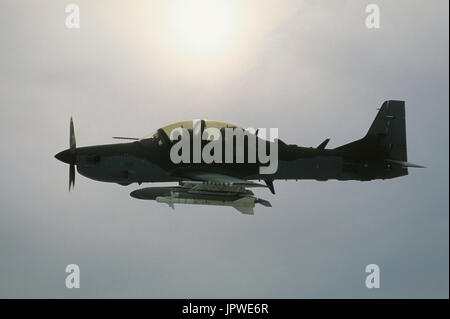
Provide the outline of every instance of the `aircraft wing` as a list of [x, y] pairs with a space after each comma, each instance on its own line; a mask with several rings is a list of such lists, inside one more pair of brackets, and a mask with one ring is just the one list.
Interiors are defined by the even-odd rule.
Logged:
[[183, 183], [191, 183], [193, 184], [197, 182], [201, 183], [220, 184], [232, 186], [255, 187], [267, 187], [267, 185], [262, 184], [247, 180], [227, 175], [216, 173], [196, 171], [197, 172], [185, 172], [181, 174], [174, 175], [179, 177], [186, 178], [186, 180], [183, 180]]

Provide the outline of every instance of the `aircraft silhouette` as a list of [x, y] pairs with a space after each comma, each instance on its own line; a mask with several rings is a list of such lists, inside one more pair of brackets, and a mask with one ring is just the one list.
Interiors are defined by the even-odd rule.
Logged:
[[[69, 165], [69, 190], [75, 185], [75, 165], [79, 174], [94, 180], [128, 185], [132, 183], [161, 182], [178, 182], [179, 186], [149, 187], [136, 190], [130, 193], [133, 198], [155, 200], [174, 208], [174, 204], [197, 204], [230, 206], [245, 214], [253, 214], [255, 203], [271, 206], [268, 201], [255, 197], [253, 192], [247, 188], [258, 187], [267, 187], [275, 195], [273, 180], [310, 179], [324, 181], [331, 179], [344, 181], [349, 180], [369, 181], [376, 179], [389, 179], [407, 175], [409, 167], [424, 167], [407, 161], [407, 154], [405, 120], [405, 101], [388, 100], [384, 102], [366, 135], [360, 139], [333, 149], [326, 149], [329, 139], [324, 140], [318, 147], [302, 147], [292, 144], [287, 144], [278, 139], [274, 141], [264, 141], [267, 150], [277, 142], [278, 166], [274, 174], [261, 174], [259, 168], [265, 164], [260, 161], [250, 162], [247, 154], [243, 163], [226, 163], [225, 161], [208, 163], [202, 160], [198, 163], [192, 160], [194, 156], [191, 151], [189, 162], [174, 163], [171, 159], [170, 150], [178, 141], [169, 138], [172, 130], [179, 127], [185, 128], [190, 134], [190, 147], [193, 143], [193, 133], [195, 128], [192, 121], [179, 122], [161, 128], [151, 135], [141, 138], [115, 137], [121, 139], [129, 139], [133, 142], [83, 147], [76, 147], [73, 121], [70, 119], [70, 148], [55, 155], [57, 159]], [[209, 128], [215, 128], [223, 135], [226, 128], [237, 128], [233, 125], [217, 121], [201, 120], [200, 133]], [[245, 155], [249, 150], [248, 135], [244, 143]], [[209, 141], [201, 141], [202, 148]], [[225, 137], [222, 146], [225, 150]], [[232, 152], [236, 156], [236, 147]], [[263, 180], [264, 184], [257, 182]]]

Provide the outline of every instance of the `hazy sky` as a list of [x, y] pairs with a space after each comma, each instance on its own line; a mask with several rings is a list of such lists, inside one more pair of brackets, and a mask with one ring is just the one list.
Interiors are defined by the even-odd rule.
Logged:
[[[70, 1], [80, 5], [81, 29], [66, 29], [65, 1], [34, 1], [0, 0], [0, 139], [3, 151], [0, 162], [0, 297], [76, 297], [201, 298], [231, 297], [246, 298], [342, 298], [449, 297], [449, 88], [448, 1], [222, 1], [216, 5], [186, 7], [179, 1]], [[229, 207], [177, 206], [173, 212], [167, 205], [130, 198], [129, 193], [139, 187], [99, 183], [77, 175], [75, 191], [68, 193], [68, 166], [53, 158], [54, 154], [68, 147], [69, 119], [73, 115], [78, 146], [112, 143], [111, 136], [143, 136], [169, 123], [196, 118], [214, 119], [246, 127], [278, 127], [281, 140], [306, 146], [315, 146], [330, 136], [330, 149], [364, 136], [384, 99], [405, 99], [409, 160], [428, 168], [412, 170], [408, 176], [386, 181], [358, 182], [276, 181], [276, 196], [265, 189], [257, 190], [258, 196], [271, 201], [273, 208], [255, 207], [255, 216], [243, 216]], [[373, 263], [381, 266], [381, 288], [368, 290], [365, 286], [365, 265]], [[65, 266], [74, 262], [81, 266], [81, 289], [65, 288]], [[367, 3], [377, 3], [381, 10], [379, 30], [365, 27]]]

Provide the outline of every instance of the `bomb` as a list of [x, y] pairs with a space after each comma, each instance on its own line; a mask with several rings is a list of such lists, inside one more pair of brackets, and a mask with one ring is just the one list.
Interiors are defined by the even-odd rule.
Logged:
[[269, 201], [254, 197], [252, 192], [248, 191], [243, 192], [229, 191], [214, 191], [196, 190], [191, 188], [187, 188], [179, 186], [173, 187], [149, 187], [136, 190], [130, 193], [130, 196], [140, 199], [149, 200], [155, 200], [156, 202], [168, 204], [174, 210], [174, 204], [208, 205], [221, 206], [229, 206], [234, 208], [244, 214], [254, 214], [253, 209], [256, 203], [260, 204], [267, 207], [272, 207]]

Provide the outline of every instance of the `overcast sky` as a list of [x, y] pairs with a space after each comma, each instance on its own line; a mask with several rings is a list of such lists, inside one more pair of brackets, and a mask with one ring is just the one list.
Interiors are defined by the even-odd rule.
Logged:
[[[80, 29], [66, 29], [65, 1], [0, 1], [0, 138], [2, 149], [0, 164], [0, 297], [48, 297], [227, 298], [338, 298], [449, 297], [449, 126], [448, 1], [235, 1], [223, 10], [231, 21], [220, 43], [209, 49], [192, 48], [180, 32], [179, 1], [71, 1], [80, 5]], [[282, 141], [314, 147], [330, 136], [330, 149], [364, 136], [384, 99], [405, 99], [408, 160], [428, 167], [410, 170], [410, 175], [391, 180], [364, 182], [275, 181], [276, 196], [265, 189], [256, 190], [257, 196], [271, 201], [273, 208], [255, 207], [255, 216], [243, 216], [229, 207], [177, 206], [173, 212], [167, 205], [131, 198], [128, 194], [139, 186], [99, 183], [77, 175], [75, 191], [68, 193], [68, 166], [53, 158], [54, 154], [68, 147], [69, 119], [73, 115], [78, 146], [112, 143], [111, 136], [143, 136], [172, 122], [200, 118], [229, 122], [244, 127], [277, 127]], [[65, 288], [65, 266], [72, 263], [81, 266], [81, 289]], [[365, 265], [373, 263], [381, 267], [380, 289], [365, 288]], [[380, 29], [366, 29], [366, 4], [375, 2], [380, 8]]]

